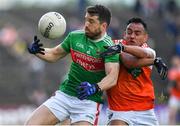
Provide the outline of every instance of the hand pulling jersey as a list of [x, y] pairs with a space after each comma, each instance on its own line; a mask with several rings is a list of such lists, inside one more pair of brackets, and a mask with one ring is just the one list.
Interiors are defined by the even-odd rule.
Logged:
[[[77, 93], [76, 89], [78, 85], [82, 82], [87, 81], [92, 84], [100, 82], [102, 79], [106, 76], [104, 67], [104, 63], [111, 62], [119, 62], [119, 56], [117, 55], [109, 56], [104, 59], [102, 59], [99, 55], [99, 53], [105, 51], [105, 50], [103, 46], [110, 46], [114, 45], [114, 44], [111, 39], [108, 35], [106, 35], [102, 38], [98, 40], [94, 41], [90, 39], [85, 35], [84, 31], [76, 31], [69, 33], [69, 34], [66, 38], [61, 45], [63, 49], [67, 52], [70, 52], [72, 59], [72, 61], [70, 69], [67, 77], [62, 84], [61, 83], [59, 89], [65, 93], [69, 95], [77, 97]], [[102, 93], [99, 92], [94, 95], [90, 96], [88, 99], [92, 100], [96, 102], [102, 102]]]

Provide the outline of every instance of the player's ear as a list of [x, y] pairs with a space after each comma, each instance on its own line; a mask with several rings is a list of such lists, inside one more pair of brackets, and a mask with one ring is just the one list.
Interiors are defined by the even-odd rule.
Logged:
[[149, 38], [149, 35], [147, 34], [145, 34], [144, 41], [147, 42]]
[[108, 26], [106, 22], [103, 22], [101, 25], [101, 27], [105, 30], [106, 30]]

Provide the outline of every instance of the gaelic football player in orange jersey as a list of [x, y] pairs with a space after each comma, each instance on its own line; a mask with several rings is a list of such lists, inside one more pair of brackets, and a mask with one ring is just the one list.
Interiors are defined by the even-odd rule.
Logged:
[[127, 22], [127, 26], [124, 35], [124, 40], [116, 46], [107, 47], [107, 51], [101, 53], [101, 56], [106, 56], [115, 54], [119, 52], [121, 57], [120, 60], [120, 68], [118, 81], [117, 85], [113, 86], [111, 89], [107, 90], [108, 104], [109, 109], [108, 110], [109, 125], [157, 125], [158, 123], [154, 111], [154, 98], [155, 100], [153, 84], [151, 80], [151, 76], [152, 66], [155, 65], [162, 79], [165, 79], [167, 75], [167, 67], [164, 63], [161, 58], [155, 58], [156, 54], [154, 50], [147, 45], [148, 38], [147, 25], [142, 19], [138, 18], [132, 18]]

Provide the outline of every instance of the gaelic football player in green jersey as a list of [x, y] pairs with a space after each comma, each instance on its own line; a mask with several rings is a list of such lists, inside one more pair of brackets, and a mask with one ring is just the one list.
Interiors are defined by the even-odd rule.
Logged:
[[38, 44], [40, 40], [35, 37], [33, 43], [28, 47], [29, 53], [33, 54], [43, 60], [50, 62], [54, 62], [64, 57], [70, 53], [72, 58], [72, 61], [67, 78], [60, 84], [59, 89], [54, 96], [49, 99], [34, 111], [25, 124], [28, 125], [36, 124], [37, 125], [41, 124], [44, 125], [53, 125], [63, 121], [69, 117], [72, 125], [92, 125], [97, 124], [98, 119], [98, 115], [102, 101], [102, 91], [106, 90], [110, 88], [116, 84], [118, 76], [119, 68], [119, 55], [108, 56], [102, 59], [99, 54], [104, 51], [105, 51], [104, 46], [112, 46], [113, 44], [112, 40], [106, 33], [108, 27], [110, 23], [111, 15], [109, 9], [101, 5], [94, 5], [96, 6], [91, 6], [86, 9], [84, 29], [82, 30], [70, 32], [62, 43], [53, 48], [42, 48], [42, 44]]

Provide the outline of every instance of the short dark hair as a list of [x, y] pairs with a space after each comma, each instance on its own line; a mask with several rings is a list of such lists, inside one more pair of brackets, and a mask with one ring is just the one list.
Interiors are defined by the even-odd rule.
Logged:
[[141, 18], [137, 17], [132, 17], [134, 18], [129, 19], [127, 23], [128, 26], [130, 23], [138, 23], [142, 24], [146, 32], [148, 31], [147, 25]]
[[102, 22], [106, 22], [108, 26], [109, 26], [111, 19], [111, 14], [110, 10], [106, 7], [102, 5], [94, 5], [96, 6], [91, 6], [87, 7], [86, 12], [87, 12], [91, 15], [93, 16], [96, 15], [99, 17], [99, 20], [102, 24]]

